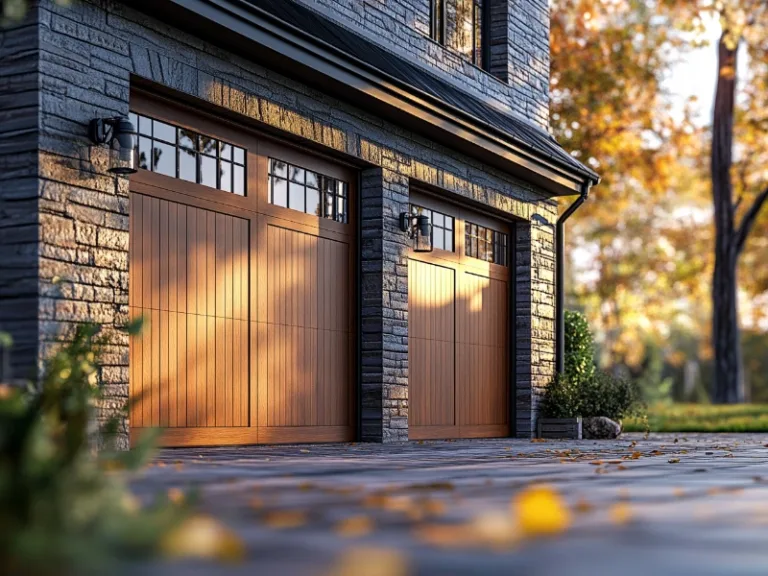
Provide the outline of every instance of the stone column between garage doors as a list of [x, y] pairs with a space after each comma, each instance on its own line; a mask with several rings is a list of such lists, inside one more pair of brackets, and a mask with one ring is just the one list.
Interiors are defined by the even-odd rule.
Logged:
[[409, 179], [387, 169], [374, 168], [363, 172], [360, 196], [361, 201], [362, 257], [361, 292], [362, 320], [361, 397], [362, 441], [391, 442], [408, 440], [408, 276], [407, 256], [409, 247], [407, 237], [399, 228], [399, 214], [408, 209], [409, 195]]

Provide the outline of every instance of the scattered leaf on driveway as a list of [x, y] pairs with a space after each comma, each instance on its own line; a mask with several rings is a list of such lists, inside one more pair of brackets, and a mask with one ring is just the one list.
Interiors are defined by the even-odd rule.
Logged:
[[307, 518], [305, 512], [298, 510], [281, 510], [277, 511], [272, 511], [266, 514], [264, 518], [265, 525], [275, 529], [287, 529], [296, 528], [305, 525], [307, 521]]
[[166, 556], [174, 558], [189, 557], [212, 559], [232, 562], [241, 560], [245, 554], [244, 544], [236, 534], [213, 518], [206, 516], [193, 516], [162, 538], [160, 545], [161, 550]]
[[621, 502], [613, 505], [609, 511], [609, 517], [613, 523], [621, 525], [625, 524], [631, 521], [633, 517], [632, 510], [628, 503]]
[[668, 461], [668, 463], [675, 464], [680, 462], [680, 459], [678, 458], [670, 458]]
[[590, 502], [583, 498], [581, 498], [575, 503], [574, 509], [577, 513], [584, 514], [592, 512], [594, 510], [594, 506]]
[[543, 485], [528, 487], [516, 495], [512, 503], [512, 511], [518, 522], [523, 533], [527, 536], [550, 535], [559, 533], [567, 529], [571, 522], [571, 515], [562, 497], [553, 488]]
[[374, 523], [370, 517], [362, 515], [345, 518], [336, 524], [335, 530], [338, 535], [351, 538], [360, 537], [370, 534], [373, 530]]
[[328, 576], [405, 576], [409, 574], [408, 562], [402, 554], [395, 550], [370, 547], [358, 547], [345, 551], [331, 570]]

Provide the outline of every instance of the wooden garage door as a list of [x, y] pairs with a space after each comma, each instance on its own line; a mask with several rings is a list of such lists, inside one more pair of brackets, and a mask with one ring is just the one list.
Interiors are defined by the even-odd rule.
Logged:
[[414, 439], [469, 437], [502, 437], [510, 434], [508, 316], [509, 288], [509, 228], [504, 224], [432, 199], [412, 194], [413, 210], [427, 210], [433, 225], [433, 243], [437, 246], [432, 253], [410, 253], [409, 265], [409, 436]]
[[145, 318], [143, 333], [131, 338], [130, 381], [132, 442], [147, 428], [163, 427], [163, 445], [209, 445], [353, 440], [355, 427], [354, 366], [355, 333], [354, 246], [354, 172], [342, 166], [236, 129], [223, 122], [135, 93], [130, 104], [140, 132], [138, 148], [143, 168], [131, 178], [129, 303], [132, 316]]

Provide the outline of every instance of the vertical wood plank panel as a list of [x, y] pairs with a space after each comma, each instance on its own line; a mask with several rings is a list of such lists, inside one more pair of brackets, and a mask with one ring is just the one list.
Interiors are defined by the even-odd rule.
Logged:
[[178, 301], [177, 299], [178, 310], [183, 313], [187, 313], [187, 301], [188, 279], [187, 275], [188, 265], [187, 238], [187, 214], [188, 208], [183, 205], [178, 205], [177, 219], [178, 255], [177, 261]]
[[169, 423], [169, 406], [170, 384], [169, 355], [169, 319], [167, 310], [160, 310], [160, 374], [159, 382], [160, 392], [159, 415], [159, 425], [163, 427], [168, 427]]
[[142, 256], [144, 240], [143, 219], [144, 212], [143, 207], [143, 196], [133, 193], [130, 196], [131, 207], [130, 218], [130, 236], [129, 241], [130, 245], [129, 252], [130, 266], [129, 270], [130, 280], [130, 286], [129, 299], [130, 305], [139, 308], [143, 307], [143, 270], [144, 264]]
[[196, 208], [187, 207], [187, 234], [186, 238], [187, 256], [187, 312], [191, 314], [198, 314], [198, 309], [197, 303], [198, 273], [197, 240], [197, 224], [198, 220]]
[[231, 356], [231, 337], [230, 333], [231, 321], [227, 318], [219, 318], [217, 321], [217, 367], [216, 376], [217, 394], [216, 398], [217, 408], [217, 414], [221, 415], [220, 420], [217, 415], [217, 425], [226, 426], [232, 426], [232, 388], [231, 369], [232, 365]]
[[154, 427], [160, 425], [160, 412], [159, 408], [160, 394], [160, 356], [161, 352], [160, 345], [160, 311], [154, 308], [151, 312], [151, 326], [152, 334], [151, 347], [152, 367], [151, 380], [150, 411], [149, 424]]
[[160, 273], [159, 292], [159, 309], [164, 310], [168, 310], [169, 302], [169, 294], [170, 290], [168, 274], [169, 268], [169, 239], [168, 235], [169, 213], [169, 202], [161, 200], [159, 203], [159, 253], [158, 264]]
[[178, 383], [177, 426], [182, 427], [187, 427], [187, 368], [189, 361], [186, 343], [187, 339], [187, 317], [185, 313], [179, 313], [177, 316], [177, 339], [178, 344], [177, 353]]
[[206, 212], [206, 218], [207, 222], [206, 229], [206, 263], [207, 269], [206, 278], [206, 300], [205, 307], [207, 316], [214, 316], [216, 313], [216, 306], [217, 292], [219, 288], [216, 283], [216, 270], [219, 264], [216, 252], [215, 242], [217, 227], [217, 214], [213, 212]]
[[168, 334], [169, 338], [168, 349], [169, 375], [169, 383], [168, 383], [169, 397], [168, 425], [174, 427], [178, 427], [178, 399], [179, 381], [177, 357], [179, 344], [177, 335], [178, 319], [178, 312], [170, 312], [168, 319]]
[[187, 384], [186, 388], [187, 406], [186, 419], [188, 427], [197, 426], [197, 383], [199, 368], [197, 330], [197, 316], [191, 314], [186, 316], [187, 332], [187, 337], [186, 342], [188, 363], [187, 364]]
[[168, 288], [169, 292], [168, 297], [168, 309], [172, 311], [178, 311], [178, 285], [177, 264], [179, 251], [178, 250], [178, 238], [177, 221], [178, 205], [175, 203], [169, 203], [168, 210]]
[[152, 214], [152, 201], [148, 198], [144, 197], [142, 201], [142, 219], [143, 223], [142, 234], [142, 266], [143, 286], [142, 307], [149, 310], [152, 306], [152, 292], [153, 288], [152, 273], [152, 226], [151, 222]]
[[[206, 410], [207, 400], [206, 390], [207, 380], [208, 358], [207, 342], [208, 338], [207, 321], [206, 316], [198, 315], [194, 318], [197, 324], [196, 339], [197, 373], [196, 386], [196, 414], [195, 416], [196, 426], [208, 426]], [[198, 299], [198, 307], [200, 304], [200, 299]]]
[[231, 354], [232, 360], [233, 404], [233, 426], [242, 426], [242, 409], [243, 399], [242, 388], [244, 383], [242, 377], [242, 371], [241, 366], [243, 362], [243, 352], [241, 340], [241, 321], [238, 319], [232, 321], [232, 343]]
[[219, 336], [217, 332], [217, 318], [208, 315], [207, 320], [207, 344], [208, 356], [206, 386], [206, 418], [209, 426], [214, 426], [216, 421], [217, 409], [216, 402], [217, 402], [216, 375], [216, 352], [219, 341]]

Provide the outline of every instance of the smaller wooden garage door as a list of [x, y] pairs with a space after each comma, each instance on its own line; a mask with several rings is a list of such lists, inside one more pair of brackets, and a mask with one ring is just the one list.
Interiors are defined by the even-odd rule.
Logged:
[[431, 253], [411, 253], [409, 260], [409, 435], [412, 439], [466, 437], [502, 437], [510, 434], [508, 309], [510, 277], [510, 251], [509, 228], [506, 224], [444, 204], [430, 198], [412, 194], [414, 210], [428, 210], [433, 226], [435, 250]]
[[131, 93], [131, 108], [139, 133], [138, 149], [142, 169], [131, 177], [129, 306], [133, 317], [147, 320], [142, 334], [130, 339], [131, 438], [134, 442], [144, 429], [162, 427], [164, 445], [211, 445], [354, 440], [355, 428], [355, 221], [355, 172], [343, 166], [267, 139], [191, 110], [179, 108], [140, 93]]

